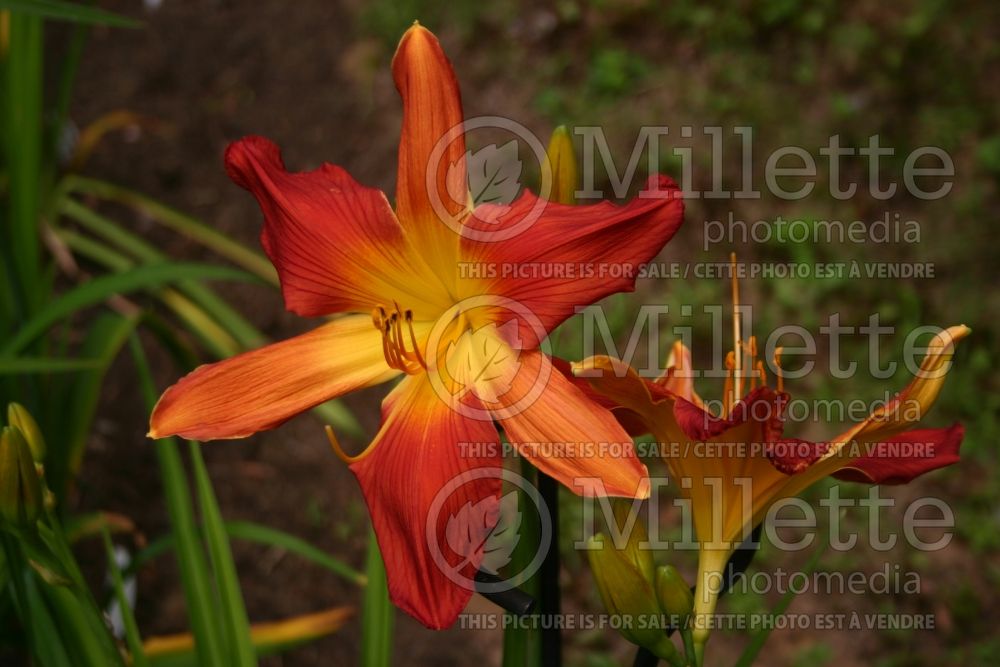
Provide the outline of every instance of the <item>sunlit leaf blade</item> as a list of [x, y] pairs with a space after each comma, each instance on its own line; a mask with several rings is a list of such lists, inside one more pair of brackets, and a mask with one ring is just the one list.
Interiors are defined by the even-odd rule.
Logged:
[[[354, 612], [350, 607], [339, 607], [325, 611], [293, 617], [279, 621], [251, 625], [250, 634], [257, 654], [261, 657], [278, 654], [336, 632]], [[151, 638], [146, 641], [145, 649], [153, 667], [198, 667], [193, 650], [194, 639], [189, 633]]]
[[70, 176], [64, 179], [64, 187], [69, 191], [84, 193], [118, 202], [141, 212], [153, 220], [206, 247], [271, 284], [278, 285], [278, 280], [276, 270], [266, 257], [261, 253], [251, 249], [197, 220], [171, 208], [149, 197], [114, 184], [79, 176]]
[[[176, 291], [172, 288], [161, 288], [158, 292], [160, 299], [178, 315], [188, 329], [216, 356], [224, 358], [243, 350], [258, 347], [268, 342], [268, 338], [251, 324], [208, 287], [192, 280], [178, 283]], [[118, 224], [67, 198], [60, 207], [61, 212], [134, 257], [149, 263], [167, 260], [165, 256], [147, 243]], [[131, 259], [99, 242], [66, 229], [59, 229], [57, 234], [74, 252], [78, 252], [119, 273], [135, 266]], [[364, 432], [355, 416], [338, 399], [316, 406], [313, 411], [323, 422], [331, 425], [338, 431], [357, 436]]]
[[47, 303], [36, 315], [21, 328], [17, 334], [0, 349], [0, 356], [12, 356], [58, 321], [84, 308], [101, 303], [112, 296], [179, 282], [185, 280], [254, 280], [247, 272], [226, 267], [191, 263], [164, 263], [141, 266], [123, 273], [101, 276], [78, 286]]

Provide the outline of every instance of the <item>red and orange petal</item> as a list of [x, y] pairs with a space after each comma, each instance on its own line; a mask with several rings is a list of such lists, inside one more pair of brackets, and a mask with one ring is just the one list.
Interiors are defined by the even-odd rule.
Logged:
[[[544, 269], [546, 273], [505, 276], [501, 270], [488, 289], [491, 293], [516, 300], [532, 314], [523, 318], [522, 329], [526, 348], [538, 345], [538, 328], [548, 332], [574, 313], [577, 306], [596, 302], [609, 294], [633, 290], [641, 267], [653, 259], [679, 228], [683, 217], [683, 205], [678, 186], [667, 176], [654, 176], [637, 198], [622, 207], [606, 202], [593, 205], [571, 206], [539, 200], [532, 192], [526, 192], [509, 207], [487, 204], [476, 208], [466, 226], [490, 233], [485, 241], [463, 236], [461, 260], [470, 264], [498, 267], [512, 266]], [[492, 241], [523, 222], [537, 215], [536, 219], [521, 232], [503, 241]], [[478, 290], [481, 286], [470, 281], [468, 285], [459, 284], [459, 289]]]
[[929, 344], [917, 375], [885, 406], [875, 410], [868, 418], [834, 439], [834, 443], [850, 442], [854, 440], [868, 441], [886, 438], [902, 431], [923, 418], [936, 401], [950, 367], [956, 343], [972, 333], [970, 329], [962, 324], [940, 331]]
[[458, 84], [453, 70], [436, 37], [417, 23], [406, 32], [400, 42], [392, 64], [393, 78], [403, 102], [403, 120], [399, 147], [396, 198], [396, 211], [401, 223], [418, 247], [448, 263], [453, 262], [457, 252], [459, 237], [442, 218], [459, 223], [467, 210], [468, 194], [462, 108]]
[[537, 351], [521, 352], [519, 361], [520, 367], [514, 376], [509, 390], [501, 393], [494, 415], [502, 425], [511, 443], [539, 469], [580, 495], [604, 495], [645, 498], [650, 494], [646, 469], [637, 456], [631, 439], [609, 411], [591, 400], [552, 365], [548, 357]]
[[674, 344], [671, 350], [667, 366], [662, 375], [656, 380], [656, 384], [660, 385], [670, 392], [704, 409], [704, 403], [693, 387], [695, 374], [690, 350], [684, 345], [682, 341], [678, 340]]
[[788, 395], [783, 392], [777, 392], [767, 387], [758, 387], [750, 392], [734, 405], [727, 417], [719, 417], [704, 409], [682, 398], [676, 398], [673, 409], [673, 415], [681, 429], [692, 441], [703, 442], [713, 439], [730, 430], [750, 422], [756, 423], [760, 427], [759, 442], [772, 442], [780, 439], [783, 431], [783, 414], [788, 401]]
[[225, 156], [226, 168], [232, 179], [255, 196], [266, 219], [261, 237], [263, 247], [278, 271], [286, 306], [292, 312], [309, 317], [348, 311], [369, 313], [376, 304], [390, 306], [395, 299], [421, 317], [436, 314], [447, 302], [444, 287], [407, 244], [405, 234], [381, 191], [360, 185], [344, 169], [327, 163], [310, 172], [292, 173], [286, 171], [278, 146], [266, 138], [251, 135], [230, 145]]
[[833, 476], [841, 480], [881, 484], [900, 484], [907, 483], [925, 473], [959, 462], [959, 449], [964, 436], [964, 427], [957, 423], [948, 428], [911, 430], [878, 443], [868, 443], [864, 448], [864, 455], [848, 463]]
[[383, 424], [372, 445], [350, 466], [362, 488], [385, 564], [390, 597], [395, 604], [433, 630], [451, 626], [473, 593], [472, 581], [483, 559], [483, 544], [498, 519], [502, 474], [499, 437], [492, 422], [470, 419], [440, 398], [425, 374], [406, 377], [392, 392], [383, 404]]
[[[911, 430], [881, 441], [846, 444], [840, 454], [839, 468], [832, 475], [839, 480], [874, 484], [904, 484], [928, 472], [960, 462], [959, 451], [964, 435], [964, 427], [957, 423], [948, 428]], [[815, 471], [808, 470], [829, 451], [831, 444], [799, 440], [782, 440], [765, 444], [765, 453], [776, 469], [788, 475], [804, 474], [815, 477]], [[851, 460], [848, 455], [860, 454]]]
[[246, 437], [256, 432], [273, 428], [294, 416], [319, 404], [348, 392], [388, 380], [399, 373], [387, 366], [383, 353], [381, 337], [368, 316], [347, 316], [321, 326], [310, 332], [211, 364], [201, 366], [166, 390], [152, 412], [149, 436], [155, 438], [178, 435], [191, 439], [206, 440]]

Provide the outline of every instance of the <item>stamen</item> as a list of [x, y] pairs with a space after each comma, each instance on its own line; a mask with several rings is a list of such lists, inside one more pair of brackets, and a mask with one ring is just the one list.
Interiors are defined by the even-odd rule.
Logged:
[[411, 343], [413, 347], [413, 351], [419, 364], [426, 370], [427, 369], [427, 365], [420, 351], [419, 345], [418, 345], [413, 325], [413, 315], [411, 310], [405, 310], [405, 317], [408, 327]]
[[342, 447], [331, 426], [326, 424], [325, 432], [332, 449], [337, 457], [341, 459], [344, 463], [349, 465], [356, 462], [360, 461], [373, 451], [374, 447], [370, 446], [356, 456], [349, 455]]
[[387, 362], [390, 367], [402, 370], [399, 358], [396, 353], [396, 349], [391, 337], [391, 323], [386, 319], [382, 330], [383, 342], [383, 349]]
[[776, 379], [776, 389], [778, 393], [783, 392], [783, 377], [781, 371], [781, 367], [780, 360], [783, 348], [781, 347], [776, 347], [773, 360]]
[[763, 387], [767, 387], [767, 378], [764, 364], [763, 360], [759, 360], [756, 362], [756, 366], [760, 381], [760, 385]]
[[[387, 363], [390, 367], [404, 372], [408, 374], [415, 374], [427, 367], [420, 352], [412, 322], [412, 311], [407, 310], [405, 316], [398, 303], [394, 302], [396, 310], [389, 315], [381, 304], [372, 311], [372, 322], [379, 330], [383, 339], [383, 352]], [[409, 332], [409, 338], [414, 350], [408, 350], [406, 344], [401, 321], [405, 318]]]
[[742, 368], [742, 358], [741, 349], [742, 345], [740, 325], [739, 300], [739, 289], [736, 270], [736, 252], [731, 252], [730, 259], [732, 288], [734, 345], [733, 356], [734, 361], [733, 370], [733, 379], [731, 404], [735, 405], [742, 395], [742, 378], [741, 374]]
[[385, 311], [383, 307], [379, 306], [372, 310], [372, 320], [375, 328], [381, 331], [383, 327], [385, 316]]
[[393, 339], [397, 347], [397, 350], [401, 359], [413, 360], [412, 354], [407, 351], [404, 344], [400, 318], [398, 312], [393, 314], [391, 320], [393, 327]]
[[733, 406], [738, 399], [734, 398], [735, 394], [732, 390], [734, 382], [733, 374], [735, 353], [730, 350], [725, 360], [725, 365], [728, 372], [726, 376], [723, 395], [723, 416], [728, 416]]
[[749, 391], [752, 391], [756, 388], [758, 379], [757, 368], [757, 344], [755, 335], [751, 335], [749, 339], [748, 344], [744, 346], [747, 356], [745, 365], [749, 369], [750, 381]]

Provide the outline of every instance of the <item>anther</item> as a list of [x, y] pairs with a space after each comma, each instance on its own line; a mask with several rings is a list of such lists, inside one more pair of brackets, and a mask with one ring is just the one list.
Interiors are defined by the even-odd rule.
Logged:
[[[394, 301], [395, 311], [389, 314], [381, 304], [372, 311], [372, 322], [379, 330], [383, 339], [383, 352], [387, 363], [390, 367], [404, 372], [408, 374], [414, 374], [422, 368], [426, 369], [426, 365], [420, 352], [412, 322], [412, 311], [408, 310], [404, 313], [398, 303]], [[410, 342], [413, 347], [413, 351], [407, 350], [406, 339], [402, 325], [404, 318], [406, 321]]]
[[426, 370], [428, 368], [420, 350], [416, 337], [413, 325], [413, 315], [411, 310], [405, 310], [405, 317], [409, 332], [411, 343], [413, 347], [413, 351], [420, 366]]
[[779, 393], [783, 391], [783, 376], [781, 370], [780, 360], [783, 348], [781, 347], [776, 347], [773, 360], [776, 379], [776, 389]]

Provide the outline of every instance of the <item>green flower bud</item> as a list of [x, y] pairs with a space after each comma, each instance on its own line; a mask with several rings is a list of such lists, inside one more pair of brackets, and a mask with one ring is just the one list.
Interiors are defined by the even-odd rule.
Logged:
[[646, 648], [661, 658], [676, 665], [681, 656], [665, 632], [664, 624], [661, 620], [663, 614], [656, 596], [651, 578], [647, 578], [634, 557], [642, 550], [637, 549], [639, 539], [630, 539], [626, 549], [617, 549], [611, 540], [600, 534], [591, 539], [588, 546], [588, 557], [599, 592], [607, 612], [618, 617], [620, 634], [633, 643]]
[[4, 427], [0, 435], [0, 522], [13, 527], [26, 528], [34, 527], [42, 508], [42, 495], [40, 482], [30, 448], [18, 427]]
[[25, 407], [15, 402], [8, 403], [8, 425], [16, 427], [20, 430], [30, 449], [35, 462], [43, 463], [46, 450], [46, 442], [36, 421]]
[[618, 534], [627, 538], [624, 548], [620, 552], [642, 575], [644, 579], [652, 583], [654, 579], [655, 564], [648, 542], [648, 535], [645, 523], [632, 500], [613, 498], [611, 502], [614, 520]]
[[690, 587], [676, 568], [671, 565], [663, 565], [657, 568], [655, 581], [657, 596], [662, 609], [665, 613], [678, 620], [678, 626], [682, 625], [686, 622], [693, 610], [694, 599]]

